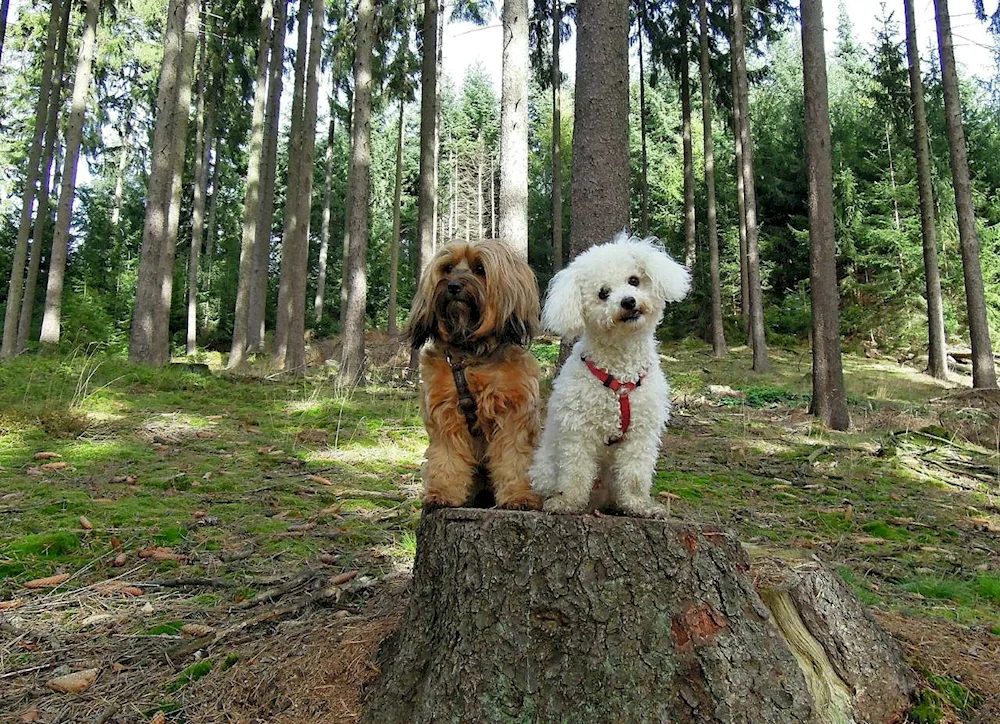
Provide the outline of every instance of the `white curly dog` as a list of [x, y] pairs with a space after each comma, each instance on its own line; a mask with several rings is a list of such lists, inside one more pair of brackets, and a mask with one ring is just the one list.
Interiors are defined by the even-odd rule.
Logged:
[[543, 327], [563, 337], [581, 336], [554, 383], [541, 442], [530, 469], [533, 488], [546, 498], [543, 507], [547, 512], [580, 512], [613, 506], [632, 516], [662, 516], [665, 510], [651, 500], [650, 491], [662, 434], [670, 414], [669, 385], [661, 369], [654, 331], [664, 315], [665, 302], [683, 300], [691, 285], [688, 271], [670, 257], [656, 239], [631, 237], [623, 230], [609, 242], [585, 250], [551, 280], [542, 315]]

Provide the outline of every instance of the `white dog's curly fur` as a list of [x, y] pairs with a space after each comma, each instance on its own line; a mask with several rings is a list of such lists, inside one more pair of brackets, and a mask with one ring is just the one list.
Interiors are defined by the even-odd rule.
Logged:
[[[690, 287], [689, 271], [669, 257], [657, 240], [631, 237], [624, 230], [610, 241], [583, 252], [551, 280], [542, 315], [542, 326], [564, 337], [581, 336], [554, 383], [543, 434], [530, 471], [533, 488], [545, 497], [544, 509], [551, 512], [581, 512], [612, 505], [630, 515], [659, 516], [665, 511], [651, 500], [650, 491], [661, 438], [670, 414], [669, 386], [661, 369], [654, 332], [662, 318], [666, 302], [683, 300]], [[620, 435], [622, 417], [617, 393], [607, 387], [587, 368], [584, 358], [623, 383], [642, 381], [630, 394], [631, 424], [621, 441], [608, 443]]]

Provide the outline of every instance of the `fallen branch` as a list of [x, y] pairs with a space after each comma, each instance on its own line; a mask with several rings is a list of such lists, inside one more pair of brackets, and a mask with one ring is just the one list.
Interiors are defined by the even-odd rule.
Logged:
[[273, 588], [267, 589], [253, 597], [237, 604], [236, 608], [241, 609], [248, 609], [264, 603], [272, 602], [280, 598], [291, 591], [304, 585], [319, 575], [317, 571], [311, 567], [307, 567], [297, 575], [283, 584]]
[[333, 491], [333, 495], [339, 498], [358, 499], [391, 500], [389, 501], [403, 502], [411, 499], [410, 497], [402, 493], [382, 491], [372, 491], [357, 489], [347, 489], [345, 490]]
[[196, 577], [182, 577], [184, 578], [164, 579], [137, 583], [136, 585], [143, 587], [202, 587], [225, 588], [232, 588], [235, 584], [218, 578]]

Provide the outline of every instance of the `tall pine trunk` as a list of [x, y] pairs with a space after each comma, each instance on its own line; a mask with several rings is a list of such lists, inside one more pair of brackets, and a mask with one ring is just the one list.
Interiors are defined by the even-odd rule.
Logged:
[[731, 69], [733, 108], [734, 155], [739, 244], [740, 284], [740, 305], [739, 309], [743, 331], [749, 335], [749, 286], [747, 276], [746, 211], [742, 170], [743, 162], [740, 132], [741, 124], [740, 120], [739, 105], [737, 101], [738, 91], [735, 58], [732, 58]]
[[988, 324], [978, 238], [973, 204], [967, 153], [949, 13], [947, 0], [934, 0], [947, 131], [963, 267], [969, 330], [972, 351], [973, 383], [974, 388], [997, 388], [997, 379]]
[[694, 181], [692, 135], [692, 116], [689, 74], [689, 52], [687, 12], [681, 12], [681, 32], [680, 85], [682, 120], [683, 172], [685, 264], [690, 270], [696, 262], [696, 239]]
[[320, 60], [323, 42], [325, 5], [324, 0], [312, 0], [309, 54], [306, 71], [307, 77], [303, 112], [302, 139], [298, 169], [300, 189], [297, 199], [298, 205], [294, 241], [289, 258], [292, 273], [290, 283], [290, 312], [286, 355], [284, 369], [303, 373], [307, 365], [305, 342], [305, 309], [307, 288], [309, 239], [311, 219], [312, 195]]
[[320, 246], [318, 256], [317, 284], [314, 302], [314, 317], [318, 323], [322, 318], [325, 298], [328, 256], [331, 225], [334, 146], [335, 134], [335, 113], [334, 104], [331, 98], [330, 109], [330, 118], [325, 159], [323, 208], [322, 215], [320, 237]]
[[526, 260], [528, 253], [528, 226], [527, 215], [528, 193], [528, 68], [529, 42], [528, 19], [528, 0], [503, 0], [502, 22], [504, 39], [501, 90], [499, 237]]
[[277, 34], [277, 27], [272, 30], [273, 0], [264, 0], [261, 13], [256, 64], [255, 88], [248, 155], [246, 190], [244, 200], [242, 230], [232, 344], [227, 368], [236, 370], [245, 364], [248, 345], [249, 323], [249, 312], [254, 263], [258, 238], [259, 211], [262, 181], [265, 126], [265, 117], [268, 94], [268, 70], [272, 35]]
[[810, 262], [810, 283], [812, 314], [812, 397], [810, 412], [834, 430], [847, 430], [850, 425], [843, 374], [840, 342], [839, 309], [840, 300], [837, 279], [833, 197], [832, 159], [826, 64], [824, 45], [822, 0], [802, 0], [800, 5], [801, 17], [807, 167], [808, 175]]
[[96, 53], [96, 38], [100, 0], [87, 0], [83, 32], [79, 48], [69, 120], [66, 133], [64, 165], [55, 225], [52, 252], [50, 257], [43, 319], [40, 337], [42, 343], [58, 343], [60, 335], [61, 307], [73, 201], [75, 196], [79, 154], [82, 141], [83, 127], [91, 81], [93, 64]]
[[562, 268], [563, 250], [562, 172], [561, 97], [562, 75], [560, 64], [561, 29], [562, 23], [561, 0], [553, 0], [553, 26], [551, 78], [553, 111], [552, 116], [552, 257], [553, 274]]
[[718, 358], [724, 357], [727, 351], [724, 330], [722, 309], [720, 267], [717, 221], [714, 146], [712, 116], [711, 73], [709, 54], [709, 30], [706, 0], [699, 0], [700, 44], [699, 66], [701, 86], [704, 146], [707, 217], [707, 238], [709, 249], [710, 265], [713, 355]]
[[170, 362], [169, 316], [173, 276], [173, 265], [179, 214], [179, 197], [190, 102], [193, 59], [198, 27], [198, 0], [171, 0], [164, 43], [164, 56], [159, 83], [146, 211], [131, 334], [129, 360], [134, 363], [161, 365]]
[[360, 380], [363, 373], [365, 352], [364, 337], [367, 294], [366, 263], [368, 240], [368, 206], [370, 194], [370, 143], [372, 100], [372, 50], [374, 31], [374, 11], [373, 0], [359, 0], [356, 28], [356, 52], [354, 72], [354, 107], [352, 129], [352, 151], [348, 174], [351, 247], [348, 267], [345, 272], [345, 282], [348, 288], [346, 323], [343, 336], [343, 346], [340, 375], [345, 382], [352, 384]]
[[3, 48], [4, 48], [9, 7], [9, 0], [0, 0], [0, 60], [2, 60]]
[[906, 31], [906, 43], [909, 67], [910, 92], [913, 116], [913, 142], [917, 168], [917, 173], [927, 305], [928, 329], [928, 374], [938, 379], [947, 379], [946, 344], [943, 315], [943, 307], [939, 267], [931, 174], [929, 144], [914, 13], [913, 0], [904, 0]]
[[396, 152], [396, 170], [394, 192], [393, 221], [392, 236], [390, 252], [390, 270], [387, 333], [394, 336], [397, 332], [397, 314], [398, 272], [399, 250], [401, 231], [401, 202], [403, 161], [404, 115], [405, 110], [404, 101], [400, 97], [399, 104], [399, 111]]
[[649, 196], [648, 173], [648, 138], [646, 92], [645, 61], [644, 36], [646, 31], [646, 0], [641, 0], [641, 9], [639, 18], [638, 41], [639, 65], [639, 79], [641, 162], [641, 173], [640, 184], [641, 188], [640, 231], [642, 236], [646, 237], [649, 233]]
[[38, 207], [35, 218], [29, 256], [28, 268], [19, 316], [15, 353], [19, 354], [26, 349], [33, 322], [37, 281], [46, 233], [51, 219], [49, 206], [50, 198], [50, 180], [53, 176], [52, 168], [59, 134], [59, 116], [62, 104], [62, 89], [72, 4], [68, 2], [63, 4], [59, 39], [51, 86], [40, 171], [40, 186], [38, 196]]
[[[418, 282], [424, 268], [433, 254], [434, 240], [434, 211], [437, 193], [435, 170], [437, 127], [436, 99], [437, 95], [437, 52], [438, 37], [437, 33], [439, 9], [438, 0], [425, 0], [422, 31], [421, 92], [420, 115], [420, 146], [418, 200], [417, 261], [415, 268], [415, 281]], [[410, 352], [409, 375], [415, 378], [417, 371], [418, 350], [414, 349]]]
[[736, 69], [736, 101], [739, 105], [739, 124], [742, 159], [741, 169], [745, 204], [747, 281], [748, 285], [749, 317], [749, 331], [753, 352], [753, 371], [764, 372], [770, 368], [765, 339], [762, 292], [758, 245], [758, 235], [753, 157], [748, 99], [748, 86], [745, 59], [745, 49], [742, 0], [732, 0], [733, 54]]
[[39, 92], [35, 107], [34, 130], [25, 170], [21, 212], [17, 238], [15, 243], [6, 303], [2, 340], [0, 344], [0, 358], [11, 358], [16, 352], [18, 321], [24, 287], [24, 278], [29, 236], [32, 228], [32, 215], [36, 198], [40, 159], [50, 97], [50, 92], [59, 32], [62, 5], [60, 0], [53, 0], [48, 21]]
[[477, 227], [476, 238], [483, 238], [483, 189], [484, 157], [485, 149], [483, 136], [480, 130], [477, 148], [477, 159], [478, 163], [477, 174]]
[[274, 9], [273, 29], [268, 67], [268, 91], [261, 165], [260, 198], [253, 250], [252, 266], [247, 315], [247, 351], [253, 353], [264, 352], [265, 343], [265, 320], [268, 295], [272, 229], [274, 211], [280, 112], [283, 80], [287, 8], [288, 0], [277, 0]]
[[274, 335], [273, 364], [278, 369], [284, 369], [288, 349], [290, 326], [293, 309], [292, 291], [293, 277], [297, 271], [294, 267], [296, 235], [299, 218], [299, 197], [302, 191], [300, 174], [304, 132], [304, 113], [308, 48], [308, 18], [309, 0], [299, 0], [297, 19], [297, 38], [294, 68], [293, 90], [289, 136], [286, 193], [284, 212], [278, 297]]
[[206, 98], [209, 69], [207, 36], [203, 28], [201, 39], [196, 120], [195, 160], [191, 240], [188, 273], [186, 354], [191, 355], [196, 353], [197, 339], [197, 304], [200, 257], [205, 225], [205, 214], [209, 175], [209, 169], [214, 132], [214, 108], [216, 93], [212, 93], [211, 98]]
[[[346, 282], [346, 274], [349, 263], [350, 247], [350, 209], [349, 204], [350, 188], [345, 185], [345, 191], [344, 204], [345, 208], [344, 229], [342, 247], [340, 295], [339, 321], [341, 334], [345, 328], [348, 302], [348, 288]], [[349, 93], [348, 98], [347, 128], [348, 136], [348, 165], [353, 155], [353, 135], [352, 131], [353, 105], [353, 95]]]

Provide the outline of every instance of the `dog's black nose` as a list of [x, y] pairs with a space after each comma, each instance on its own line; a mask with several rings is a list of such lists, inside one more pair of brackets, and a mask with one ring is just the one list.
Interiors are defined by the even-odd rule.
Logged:
[[460, 282], [454, 281], [449, 281], [447, 285], [447, 289], [450, 294], [456, 295], [462, 291], [462, 286]]
[[634, 310], [636, 306], [636, 302], [635, 298], [631, 296], [627, 296], [622, 299], [620, 303], [623, 308], [627, 310]]

